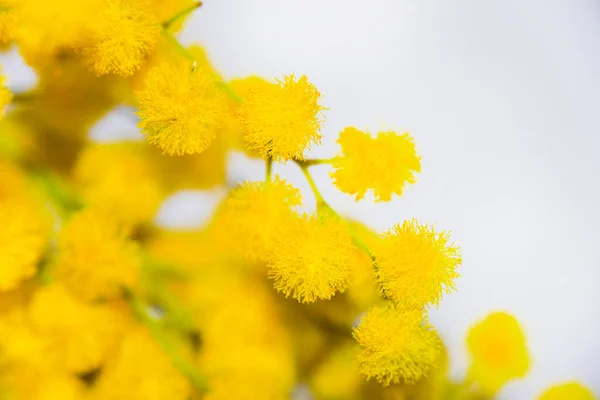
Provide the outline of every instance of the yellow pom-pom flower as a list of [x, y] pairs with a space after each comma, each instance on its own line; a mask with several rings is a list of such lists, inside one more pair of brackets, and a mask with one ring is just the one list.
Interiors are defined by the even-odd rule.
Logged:
[[597, 399], [589, 388], [578, 382], [568, 382], [556, 385], [555, 385], [544, 391], [541, 395], [536, 398], [539, 400], [597, 400]]
[[117, 143], [88, 145], [80, 154], [74, 169], [74, 178], [77, 186], [81, 191], [83, 199], [88, 206], [102, 210], [120, 221], [134, 224], [150, 222], [156, 213], [165, 194], [161, 184], [155, 166], [144, 151], [147, 144], [143, 143]]
[[102, 10], [99, 15], [91, 19], [89, 39], [85, 41], [81, 50], [92, 70], [98, 75], [102, 75], [111, 73], [126, 76], [130, 76], [140, 69], [142, 64], [156, 45], [160, 34], [160, 26], [144, 1], [122, 0], [104, 0]]
[[5, 109], [7, 105], [11, 102], [13, 97], [11, 92], [5, 87], [5, 78], [3, 74], [2, 76], [2, 68], [0, 65], [0, 118], [4, 116]]
[[403, 382], [414, 382], [427, 375], [428, 370], [434, 365], [438, 354], [442, 346], [437, 334], [424, 317], [421, 310], [411, 309], [400, 310], [389, 303], [387, 306], [375, 307], [366, 313], [353, 333], [358, 343], [362, 346], [362, 350], [358, 357], [361, 372], [369, 379], [374, 378], [384, 385]]
[[201, 153], [211, 144], [215, 137], [217, 130], [223, 125], [228, 113], [228, 107], [225, 95], [217, 86], [213, 75], [201, 67], [195, 68], [187, 62], [165, 62], [151, 69], [145, 82], [144, 88], [138, 93], [140, 126], [148, 141], [156, 145], [165, 153], [171, 155], [177, 155]]
[[362, 199], [368, 190], [373, 190], [376, 201], [390, 201], [393, 194], [401, 195], [405, 184], [411, 184], [415, 182], [415, 173], [420, 172], [420, 158], [417, 154], [412, 137], [407, 132], [400, 135], [392, 131], [381, 132], [374, 138], [370, 135], [353, 127], [349, 127], [340, 133], [338, 142], [341, 146], [343, 154], [333, 160], [332, 164], [335, 169], [331, 174], [335, 185], [344, 192], [355, 196], [356, 200]]
[[121, 295], [123, 287], [130, 288], [136, 285], [138, 278], [140, 266], [140, 261], [137, 244], [127, 239], [127, 230], [108, 216], [94, 210], [88, 209], [75, 214], [65, 225], [60, 232], [58, 240], [58, 252], [53, 271], [68, 289], [84, 300], [110, 299]]
[[462, 260], [459, 248], [449, 242], [449, 232], [436, 233], [429, 225], [419, 225], [416, 220], [410, 220], [395, 226], [383, 235], [383, 240], [380, 241], [375, 253], [378, 279], [384, 295], [398, 303], [410, 307], [421, 308], [427, 305], [438, 304], [444, 292], [449, 292], [455, 289], [454, 279], [459, 276], [456, 271], [457, 266], [461, 264]]
[[234, 233], [238, 239], [237, 242], [243, 246], [242, 252], [250, 261], [266, 261], [267, 253], [272, 246], [273, 239], [277, 236], [283, 220], [293, 212], [292, 208], [301, 205], [300, 191], [285, 181], [277, 178], [269, 182], [246, 182], [232, 192], [226, 202], [226, 215], [234, 229]]
[[517, 320], [512, 316], [503, 312], [496, 312], [489, 315], [483, 320], [471, 328], [467, 337], [467, 345], [472, 359], [468, 374], [469, 378], [478, 384], [482, 392], [488, 395], [493, 395], [505, 384], [511, 380], [524, 377], [529, 370], [530, 358], [526, 346], [526, 338]]
[[303, 303], [310, 303], [320, 299], [329, 299], [338, 292], [342, 292], [347, 288], [350, 268], [355, 256], [354, 248], [347, 228], [341, 220], [335, 216], [328, 214], [315, 214], [311, 216], [306, 215], [300, 216], [295, 215], [280, 221], [282, 228], [278, 235], [274, 238], [273, 245], [269, 254], [269, 277], [273, 279], [275, 288], [287, 296], [291, 296]]
[[320, 131], [322, 121], [320, 117], [323, 108], [319, 103], [321, 95], [317, 89], [304, 75], [297, 80], [293, 75], [289, 75], [277, 84], [254, 82], [258, 83], [250, 89], [240, 105], [238, 112], [241, 125], [244, 131], [244, 139], [248, 148], [256, 151], [265, 159], [272, 158], [276, 161], [282, 162], [293, 159], [303, 159], [305, 150], [313, 144], [319, 143], [321, 139]]

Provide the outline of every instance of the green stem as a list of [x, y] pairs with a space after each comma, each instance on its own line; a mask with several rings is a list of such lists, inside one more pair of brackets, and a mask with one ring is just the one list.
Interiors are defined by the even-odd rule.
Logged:
[[348, 228], [351, 237], [355, 245], [369, 255], [373, 263], [374, 268], [377, 269], [377, 266], [373, 254], [367, 245], [349, 223], [345, 220], [325, 201], [317, 187], [315, 182], [308, 170], [308, 166], [304, 164], [307, 161], [300, 161], [296, 160], [296, 165], [297, 163], [310, 186], [315, 197], [317, 210], [322, 210], [324, 209], [331, 213], [338, 218], [345, 222]]
[[266, 181], [269, 182], [272, 180], [272, 169], [273, 159], [270, 157], [268, 157], [266, 161]]
[[143, 302], [132, 293], [128, 293], [128, 298], [132, 311], [139, 320], [148, 330], [169, 358], [174, 366], [180, 371], [199, 392], [205, 392], [209, 389], [206, 377], [201, 374], [197, 369], [181, 356], [178, 353], [175, 347], [162, 328], [159, 322], [148, 314], [147, 307]]
[[169, 29], [172, 25], [182, 18], [186, 16], [198, 8], [202, 6], [202, 2], [199, 1], [187, 8], [179, 12], [172, 17], [166, 21], [162, 22], [162, 27], [165, 29]]
[[329, 159], [317, 159], [297, 160], [296, 162], [299, 166], [304, 167], [306, 168], [314, 165], [329, 164], [333, 162], [336, 158], [331, 158]]

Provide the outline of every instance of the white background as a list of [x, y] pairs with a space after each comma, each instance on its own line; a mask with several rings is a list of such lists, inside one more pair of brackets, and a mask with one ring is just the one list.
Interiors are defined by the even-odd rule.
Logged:
[[[324, 95], [323, 104], [327, 106], [324, 145], [311, 153], [318, 158], [335, 155], [337, 134], [348, 124], [376, 131], [385, 127], [413, 133], [422, 158], [423, 172], [404, 196], [390, 203], [374, 204], [370, 198], [357, 203], [331, 186], [327, 166], [313, 168], [317, 182], [327, 200], [344, 213], [359, 219], [380, 231], [412, 216], [452, 231], [452, 238], [463, 248], [464, 258], [457, 293], [446, 297], [440, 308], [430, 313], [450, 349], [453, 376], [461, 377], [467, 365], [463, 339], [470, 324], [494, 310], [509, 310], [524, 324], [534, 362], [528, 378], [508, 385], [501, 395], [505, 399], [531, 399], [550, 383], [577, 378], [600, 395], [600, 231], [600, 3], [596, 0], [465, 0], [443, 1], [403, 0], [208, 0], [187, 24], [181, 41], [205, 45], [214, 64], [228, 78], [256, 74], [269, 78], [291, 73], [306, 74]], [[188, 212], [205, 215], [192, 200], [175, 199], [159, 219], [190, 220]], [[233, 156], [231, 179], [263, 177], [264, 171], [261, 163]], [[292, 164], [274, 169], [303, 189], [309, 209], [313, 200], [307, 186]], [[12, 80], [21, 79], [13, 67]], [[195, 196], [198, 203], [211, 196]]]

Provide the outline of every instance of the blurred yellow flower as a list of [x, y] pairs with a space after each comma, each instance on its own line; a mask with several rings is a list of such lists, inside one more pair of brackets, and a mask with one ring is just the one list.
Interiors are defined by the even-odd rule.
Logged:
[[456, 271], [457, 266], [462, 263], [460, 249], [449, 242], [449, 232], [436, 233], [429, 225], [421, 225], [415, 220], [409, 220], [397, 225], [384, 234], [375, 251], [378, 279], [384, 295], [403, 305], [418, 308], [433, 304], [438, 305], [444, 292], [454, 291], [454, 280], [459, 276]]
[[540, 395], [536, 398], [539, 400], [595, 400], [597, 399], [589, 388], [578, 382], [567, 382], [555, 385], [554, 385], [547, 389]]
[[340, 133], [338, 141], [342, 149], [342, 155], [333, 159], [332, 164], [335, 169], [331, 174], [334, 183], [341, 191], [355, 196], [356, 200], [362, 199], [368, 190], [373, 190], [376, 201], [390, 201], [393, 194], [401, 195], [405, 184], [411, 184], [415, 182], [415, 173], [420, 172], [420, 158], [417, 154], [412, 137], [407, 133], [401, 134], [391, 131], [381, 132], [374, 138], [368, 133], [363, 132], [353, 127], [349, 127]]
[[476, 383], [485, 394], [492, 396], [505, 384], [511, 380], [525, 377], [530, 367], [530, 357], [526, 345], [525, 335], [518, 322], [512, 315], [502, 312], [496, 312], [489, 315], [470, 329], [467, 338], [468, 349], [471, 357], [471, 363], [468, 373], [469, 379]]
[[4, 117], [4, 112], [7, 105], [11, 102], [13, 97], [11, 92], [5, 87], [5, 80], [6, 80], [3, 74], [2, 73], [2, 66], [0, 66], [0, 118]]
[[137, 284], [141, 260], [138, 251], [138, 245], [128, 239], [128, 230], [122, 225], [103, 213], [89, 209], [75, 213], [64, 226], [59, 234], [57, 246], [58, 253], [52, 270], [68, 289], [82, 299], [90, 301], [101, 299], [112, 299], [122, 294], [122, 288], [131, 288]]

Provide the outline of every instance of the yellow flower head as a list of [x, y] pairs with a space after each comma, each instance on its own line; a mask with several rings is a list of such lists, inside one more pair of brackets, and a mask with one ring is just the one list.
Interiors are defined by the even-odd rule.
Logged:
[[539, 400], [595, 400], [597, 399], [589, 388], [577, 382], [566, 382], [551, 387], [544, 391], [541, 395], [536, 398]]
[[211, 144], [215, 137], [217, 129], [221, 127], [227, 117], [228, 107], [224, 93], [217, 87], [214, 77], [201, 67], [194, 68], [187, 62], [172, 63], [166, 62], [151, 69], [146, 80], [144, 88], [138, 93], [139, 107], [140, 127], [150, 142], [156, 145], [165, 153], [172, 155], [177, 155], [201, 153]]
[[4, 112], [7, 105], [11, 103], [13, 97], [11, 92], [4, 86], [5, 82], [5, 78], [2, 74], [2, 68], [0, 65], [0, 118], [4, 116]]
[[438, 304], [444, 292], [449, 292], [455, 289], [454, 279], [459, 276], [456, 271], [457, 266], [461, 264], [462, 260], [460, 253], [460, 249], [449, 242], [449, 232], [436, 233], [433, 228], [426, 225], [419, 225], [415, 219], [396, 225], [383, 235], [383, 239], [379, 244], [375, 254], [377, 266], [378, 279], [384, 295], [403, 305], [418, 308], [433, 304]]
[[142, 64], [157, 43], [160, 33], [160, 25], [144, 1], [124, 0], [104, 0], [102, 10], [99, 15], [91, 19], [90, 33], [89, 38], [82, 46], [81, 50], [92, 70], [98, 75], [112, 73], [124, 76], [130, 76], [140, 69]]
[[442, 347], [439, 337], [435, 331], [424, 318], [422, 310], [410, 309], [401, 310], [388, 303], [388, 306], [376, 307], [367, 312], [353, 332], [355, 338], [362, 347], [362, 350], [358, 357], [361, 372], [369, 379], [374, 378], [384, 385], [403, 382], [415, 382], [427, 374], [428, 370], [434, 365], [439, 351]]
[[108, 144], [91, 144], [81, 152], [74, 168], [74, 178], [87, 205], [104, 211], [120, 221], [133, 224], [150, 222], [157, 211], [165, 195], [158, 178], [158, 172], [144, 151], [144, 143], [112, 143]]
[[321, 95], [317, 89], [304, 75], [297, 80], [293, 75], [289, 75], [277, 84], [264, 83], [254, 86], [244, 98], [238, 111], [247, 147], [258, 152], [265, 159], [271, 157], [276, 161], [281, 162], [292, 159], [303, 159], [305, 149], [309, 149], [312, 144], [319, 143], [321, 138], [320, 132], [322, 120], [320, 118], [321, 111], [325, 109], [318, 103]]
[[49, 221], [40, 205], [30, 201], [20, 198], [2, 199], [0, 196], [0, 219], [2, 223], [0, 227], [0, 292], [16, 288], [21, 281], [35, 275], [41, 257], [49, 236]]
[[368, 190], [373, 190], [376, 201], [390, 201], [393, 194], [401, 195], [406, 182], [411, 184], [415, 182], [414, 174], [420, 172], [420, 158], [417, 154], [412, 137], [407, 132], [400, 135], [393, 131], [381, 132], [374, 138], [370, 135], [353, 127], [349, 127], [340, 133], [338, 141], [342, 149], [342, 155], [334, 159], [332, 164], [336, 170], [331, 173], [334, 183], [341, 191], [355, 196], [357, 201], [362, 199]]
[[467, 336], [467, 345], [472, 358], [469, 375], [472, 380], [478, 383], [482, 391], [489, 395], [493, 395], [506, 383], [511, 380], [524, 377], [529, 370], [530, 360], [526, 345], [526, 338], [517, 320], [512, 316], [503, 312], [496, 312], [489, 315], [482, 321], [472, 327]]
[[188, 381], [177, 369], [167, 355], [144, 327], [133, 327], [127, 334], [116, 351], [112, 355], [104, 366], [98, 380], [91, 392], [91, 399], [105, 399], [156, 400], [164, 399], [183, 400], [189, 399], [191, 395], [191, 389]]
[[299, 190], [295, 188], [284, 180], [276, 179], [269, 182], [246, 182], [232, 192], [226, 202], [226, 215], [228, 220], [232, 225], [239, 244], [245, 246], [242, 250], [245, 256], [252, 261], [266, 260], [268, 251], [272, 245], [273, 239], [277, 236], [283, 220], [293, 212], [292, 208], [301, 205], [301, 196]]
[[273, 279], [275, 288], [279, 291], [304, 303], [310, 303], [320, 299], [329, 299], [338, 292], [343, 292], [348, 284], [348, 276], [351, 264], [354, 260], [355, 255], [348, 229], [340, 219], [329, 214], [306, 215], [300, 216], [295, 215], [280, 221], [282, 229], [274, 239], [272, 248], [269, 254], [269, 277]]
[[124, 326], [122, 320], [116, 311], [105, 305], [90, 305], [81, 302], [75, 298], [60, 284], [53, 284], [41, 288], [36, 292], [29, 307], [29, 317], [35, 331], [47, 337], [51, 344], [45, 355], [47, 357], [55, 357], [61, 361], [69, 371], [80, 373], [100, 367], [105, 360], [110, 350], [116, 345]]
[[11, 42], [13, 38], [14, 28], [14, 10], [12, 10], [15, 0], [0, 0], [0, 49], [2, 49]]
[[82, 299], [91, 301], [103, 298], [108, 299], [120, 296], [122, 287], [133, 287], [137, 282], [140, 266], [140, 261], [137, 244], [127, 239], [127, 231], [108, 216], [90, 209], [74, 214], [61, 230], [58, 240], [58, 253], [53, 270], [66, 287]]

